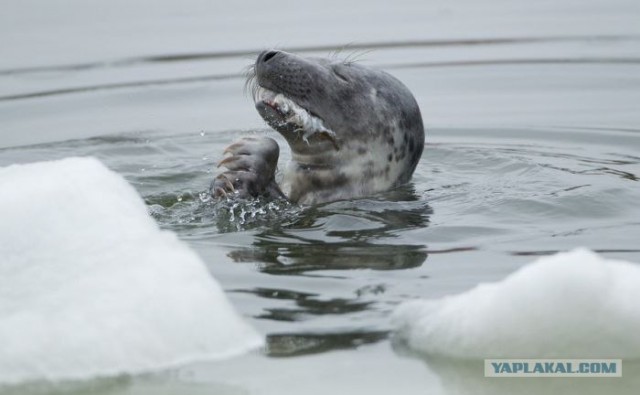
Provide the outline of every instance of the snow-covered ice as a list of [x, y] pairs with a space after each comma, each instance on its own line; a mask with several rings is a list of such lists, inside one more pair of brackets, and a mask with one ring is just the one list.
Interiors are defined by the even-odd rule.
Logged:
[[262, 345], [263, 339], [239, 317], [198, 256], [170, 232], [162, 231], [147, 213], [146, 207], [132, 186], [97, 160], [90, 158], [70, 158], [61, 161], [9, 166], [0, 169], [0, 384], [14, 384], [26, 381], [80, 379], [125, 373], [132, 374], [170, 367], [193, 361], [228, 357]]
[[522, 268], [499, 282], [480, 285], [466, 292], [436, 300], [422, 300], [407, 302], [399, 306], [393, 316], [397, 339], [413, 350], [428, 356], [440, 356], [470, 359], [495, 358], [608, 358], [640, 359], [640, 265], [624, 261], [608, 260], [584, 248], [543, 258]]

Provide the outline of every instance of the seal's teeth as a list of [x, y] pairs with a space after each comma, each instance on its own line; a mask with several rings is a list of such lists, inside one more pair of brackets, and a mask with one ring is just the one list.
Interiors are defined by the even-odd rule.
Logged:
[[280, 113], [283, 117], [282, 126], [289, 124], [297, 125], [296, 132], [300, 134], [303, 141], [310, 145], [309, 138], [318, 133], [320, 139], [329, 140], [336, 150], [340, 150], [337, 143], [336, 134], [325, 126], [323, 120], [312, 114], [307, 110], [288, 97], [281, 93], [276, 93], [265, 88], [259, 86], [259, 96], [260, 100]]
[[270, 97], [274, 95], [272, 92], [258, 85], [254, 92], [254, 100], [255, 102], [262, 101], [268, 101]]

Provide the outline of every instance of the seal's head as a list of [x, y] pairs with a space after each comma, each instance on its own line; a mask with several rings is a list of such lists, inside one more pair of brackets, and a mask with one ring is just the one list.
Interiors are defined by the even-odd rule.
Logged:
[[280, 51], [269, 50], [259, 54], [248, 83], [252, 85], [257, 110], [270, 126], [282, 134], [292, 149], [292, 162], [285, 172], [283, 189], [292, 201], [311, 203], [366, 195], [388, 189], [408, 181], [416, 167], [424, 148], [424, 130], [419, 108], [413, 96], [401, 82], [385, 72], [348, 62], [324, 58], [306, 58]]

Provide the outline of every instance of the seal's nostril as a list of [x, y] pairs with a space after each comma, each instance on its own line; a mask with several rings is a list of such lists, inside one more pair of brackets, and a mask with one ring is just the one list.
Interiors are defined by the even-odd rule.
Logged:
[[262, 59], [263, 62], [265, 63], [272, 59], [274, 56], [278, 54], [278, 51], [269, 51], [265, 53]]

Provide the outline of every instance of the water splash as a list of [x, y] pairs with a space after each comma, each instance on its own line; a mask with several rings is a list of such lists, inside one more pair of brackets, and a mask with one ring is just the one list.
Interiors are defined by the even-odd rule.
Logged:
[[208, 191], [201, 191], [196, 193], [184, 192], [153, 195], [145, 197], [148, 207], [148, 213], [163, 227], [169, 229], [191, 230], [200, 229], [208, 234], [207, 228], [213, 227], [222, 233], [247, 230], [265, 226], [273, 227], [288, 223], [302, 212], [302, 208], [284, 200], [271, 201], [264, 198], [259, 198], [247, 200], [231, 199], [214, 199]]
[[284, 200], [269, 201], [263, 198], [258, 198], [249, 200], [236, 200], [228, 199], [219, 201], [215, 204], [215, 208], [219, 230], [223, 232], [244, 230], [257, 227], [266, 226], [280, 226], [288, 222], [287, 219], [292, 219], [302, 212], [302, 208]]

